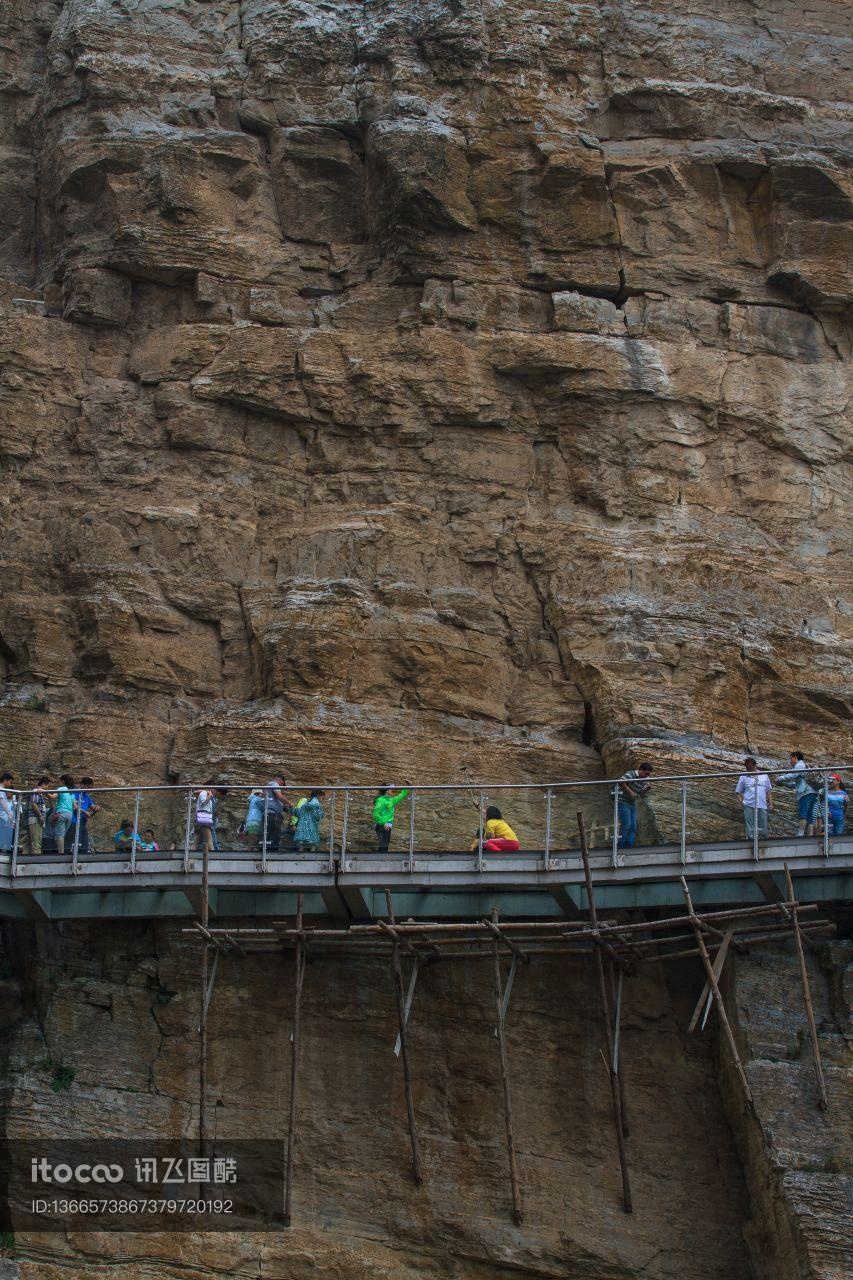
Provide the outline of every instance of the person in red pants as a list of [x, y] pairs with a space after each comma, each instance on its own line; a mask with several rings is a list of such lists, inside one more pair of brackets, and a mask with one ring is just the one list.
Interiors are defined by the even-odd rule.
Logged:
[[[485, 816], [486, 820], [483, 829], [483, 851], [488, 852], [516, 852], [520, 850], [520, 843], [515, 833], [509, 825], [504, 821], [500, 810], [494, 806], [489, 806], [486, 810]], [[471, 846], [471, 850], [477, 849], [479, 842], [479, 832]]]

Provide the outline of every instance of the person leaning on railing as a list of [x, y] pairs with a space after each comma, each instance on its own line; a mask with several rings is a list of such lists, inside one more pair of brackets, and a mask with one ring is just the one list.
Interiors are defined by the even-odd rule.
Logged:
[[776, 781], [778, 785], [795, 788], [797, 799], [798, 827], [798, 836], [809, 837], [814, 833], [814, 818], [817, 801], [817, 788], [812, 784], [802, 751], [795, 750], [790, 752], [791, 772], [778, 775]]
[[617, 801], [619, 829], [618, 848], [629, 848], [635, 845], [637, 833], [637, 800], [646, 797], [652, 784], [648, 781], [653, 772], [653, 766], [647, 762], [643, 762], [635, 769], [626, 771], [619, 780], [616, 788], [618, 795]]

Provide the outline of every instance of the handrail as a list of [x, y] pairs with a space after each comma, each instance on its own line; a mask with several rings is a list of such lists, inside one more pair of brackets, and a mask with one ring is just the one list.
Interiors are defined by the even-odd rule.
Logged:
[[[620, 774], [611, 777], [581, 780], [526, 782], [482, 782], [473, 780], [457, 783], [406, 783], [408, 790], [457, 792], [513, 790], [571, 789], [612, 786], [622, 778]], [[151, 792], [185, 792], [189, 790], [202, 790], [211, 785], [208, 780], [202, 783], [188, 782], [173, 784], [124, 784], [112, 786], [93, 786], [84, 788], [90, 794]], [[374, 792], [388, 788], [386, 782], [366, 784], [334, 783], [324, 784], [286, 781], [283, 786], [289, 791], [306, 790], [320, 788], [327, 792]], [[745, 769], [741, 768], [710, 773], [659, 775], [653, 773], [648, 780], [653, 786], [662, 783], [695, 781], [699, 782], [741, 777]], [[806, 777], [828, 775], [834, 772], [853, 771], [853, 763], [809, 765], [804, 772]], [[253, 791], [264, 791], [268, 783], [235, 783], [224, 781], [211, 784], [215, 787], [222, 786], [229, 792], [249, 793]], [[781, 775], [793, 773], [790, 765], [759, 765], [759, 772]], [[26, 796], [33, 790], [33, 786], [21, 788], [6, 788], [8, 794]]]
[[[476, 850], [476, 871], [484, 873], [492, 859], [486, 857], [485, 834], [488, 798], [501, 793], [522, 793], [540, 797], [544, 805], [545, 837], [543, 859], [546, 872], [552, 867], [555, 816], [552, 802], [561, 794], [574, 797], [582, 807], [592, 794], [597, 806], [602, 787], [612, 799], [612, 827], [602, 827], [614, 871], [627, 862], [637, 834], [637, 812], [620, 787], [620, 778], [563, 781], [555, 783], [419, 783], [409, 785], [408, 856], [405, 865], [413, 875], [422, 848], [416, 828], [416, 796], [433, 793], [461, 796], [471, 802], [479, 814], [478, 830], [471, 851]], [[187, 782], [179, 784], [90, 787], [85, 790], [100, 796], [132, 796], [134, 804], [129, 869], [133, 876], [138, 870], [138, 838], [142, 796], [162, 795], [167, 812], [176, 807], [167, 797], [185, 797], [183, 820], [183, 871], [188, 875], [194, 868], [193, 845], [193, 800], [199, 791], [217, 784], [205, 783], [203, 788]], [[329, 873], [350, 871], [352, 859], [361, 856], [352, 850], [351, 823], [358, 833], [357, 846], [363, 837], [361, 817], [354, 818], [364, 805], [363, 798], [353, 807], [353, 800], [387, 788], [363, 784], [333, 784], [323, 789], [331, 794], [328, 859]], [[658, 815], [668, 827], [672, 818], [665, 803], [669, 786], [679, 815], [678, 846], [681, 866], [688, 862], [688, 792], [702, 804], [703, 784], [744, 777], [744, 769], [702, 774], [650, 776], [653, 812], [659, 802]], [[272, 821], [270, 788], [280, 784], [224, 784], [222, 790], [239, 798], [250, 793], [263, 796], [263, 821], [258, 870], [263, 878], [271, 868], [270, 853], [280, 852], [281, 820]], [[753, 861], [758, 864], [771, 830], [756, 787], [743, 816]], [[791, 785], [806, 780], [819, 792], [822, 786], [829, 795], [828, 780], [831, 772], [853, 771], [853, 765], [818, 765], [799, 771], [784, 766], [764, 771], [791, 779]], [[19, 853], [22, 803], [15, 803], [16, 817], [12, 854], [12, 877], [21, 872]], [[75, 825], [71, 852], [73, 874], [80, 874], [79, 840], [81, 823]], [[822, 833], [824, 858], [829, 859], [832, 852], [828, 803]], [[339, 851], [335, 846], [335, 803], [339, 791], [343, 796]], [[528, 842], [539, 848], [539, 818], [531, 823], [537, 834], [527, 831]], [[379, 830], [379, 854], [388, 854], [388, 838]], [[308, 787], [283, 783], [289, 795]], [[8, 788], [16, 798], [27, 796], [27, 790]], [[223, 804], [225, 830], [229, 827], [228, 807]], [[166, 827], [174, 826], [174, 816], [165, 817]], [[800, 814], [800, 835], [807, 830]], [[713, 825], [709, 834], [716, 834], [718, 827]], [[732, 789], [731, 799], [734, 806], [736, 791]]]

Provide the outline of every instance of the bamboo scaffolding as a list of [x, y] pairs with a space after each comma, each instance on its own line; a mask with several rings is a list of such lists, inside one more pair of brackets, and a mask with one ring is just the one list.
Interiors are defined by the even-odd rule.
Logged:
[[[492, 967], [513, 1211], [516, 1224], [524, 1220], [516, 1152], [505, 1022], [510, 988], [518, 960], [529, 963], [532, 956], [595, 957], [607, 1047], [605, 1065], [609, 1075], [617, 1136], [625, 1213], [633, 1211], [625, 1142], [628, 1126], [620, 1048], [623, 977], [634, 965], [697, 956], [706, 970], [707, 988], [697, 1007], [698, 1014], [710, 991], [748, 1103], [752, 1106], [752, 1096], [722, 1001], [718, 982], [727, 948], [747, 948], [793, 936], [799, 963], [821, 1106], [827, 1108], [826, 1091], [803, 947], [812, 935], [835, 927], [827, 920], [800, 921], [801, 915], [819, 910], [816, 904], [799, 904], [786, 866], [787, 901], [697, 914], [685, 878], [680, 878], [688, 914], [630, 924], [598, 919], [587, 839], [582, 814], [578, 820], [590, 921], [498, 921], [496, 908], [490, 918], [467, 922], [396, 922], [390, 891], [386, 891], [388, 921], [342, 928], [305, 927], [303, 894], [298, 894], [295, 924], [279, 920], [266, 927], [211, 927], [209, 917], [209, 855], [203, 855], [199, 919], [184, 931], [202, 944], [199, 1086], [199, 1144], [206, 1144], [207, 1016], [220, 957], [230, 952], [241, 955], [293, 949], [295, 970], [289, 1117], [285, 1189], [285, 1226], [291, 1226], [293, 1184], [298, 1142], [301, 1005], [306, 965], [309, 957], [354, 955], [392, 962], [415, 1183], [424, 1180], [415, 1114], [400, 952], [405, 949], [416, 965], [442, 961], [491, 960]], [[513, 959], [507, 984], [502, 983], [500, 957], [503, 946]]]
[[286, 1163], [284, 1226], [290, 1228], [292, 1220], [292, 1197], [298, 1117], [298, 1066], [300, 1043], [301, 1015], [301, 1004], [306, 962], [306, 946], [302, 927], [304, 900], [303, 894], [297, 896], [297, 913], [298, 935], [295, 952], [295, 972], [293, 1026], [291, 1038], [291, 1059], [289, 1116]]
[[399, 1028], [399, 1036], [404, 1075], [405, 1095], [412, 1156], [413, 1173], [416, 1185], [420, 1186], [423, 1181], [423, 1174], [413, 1095], [413, 1082], [407, 1035], [404, 988], [400, 955], [400, 942], [396, 930], [392, 896], [389, 890], [385, 890], [386, 906], [389, 923], [385, 928], [392, 938], [392, 959], [394, 978], [394, 986]]
[[[712, 926], [721, 921], [769, 915], [784, 915], [783, 908], [797, 906], [800, 912], [818, 910], [817, 904], [801, 904], [785, 901], [690, 915], [685, 915], [632, 923], [602, 921], [593, 929], [584, 921], [561, 920], [503, 921], [500, 927], [503, 934], [532, 930], [545, 934], [553, 932], [561, 933], [567, 937], [584, 937], [664, 931], [675, 926], [693, 926], [694, 920]], [[491, 932], [489, 922], [484, 919], [465, 923], [438, 921], [423, 923], [407, 921], [395, 923], [397, 935], [409, 937], [422, 933], [447, 934]], [[383, 930], [380, 921], [373, 924], [352, 924], [345, 929], [312, 927], [310, 933], [313, 938], [361, 937], [382, 934]], [[298, 931], [282, 920], [269, 925], [269, 936], [284, 938], [296, 936]], [[268, 930], [254, 930], [266, 934]]]
[[625, 1094], [624, 1075], [619, 1064], [619, 1051], [621, 1032], [622, 995], [623, 991], [624, 975], [620, 970], [618, 984], [615, 975], [615, 966], [609, 962], [607, 969], [612, 1005], [615, 1012], [613, 1032], [614, 1044], [613, 1059], [619, 1085], [621, 1122], [622, 1133], [625, 1138], [629, 1137], [629, 1126]]
[[[597, 929], [583, 928], [572, 933], [556, 932], [549, 921], [515, 922], [515, 929], [527, 931], [510, 939], [506, 935], [509, 923], [500, 925], [501, 938], [522, 948], [526, 955], [567, 954], [588, 955], [606, 930], [614, 949], [629, 951], [636, 964], [700, 954], [693, 931], [661, 936], [663, 930], [680, 926], [689, 916], [618, 927], [634, 936], [619, 940], [609, 922], [599, 920]], [[388, 926], [383, 922], [368, 934], [352, 929], [331, 930], [319, 928], [288, 929], [285, 933], [253, 928], [205, 929], [197, 922], [183, 933], [202, 937], [222, 951], [234, 950], [241, 954], [293, 947], [300, 938], [318, 954], [362, 955], [378, 957], [390, 954], [392, 943]], [[425, 927], [440, 933], [442, 929], [465, 930], [434, 940], [431, 934], [407, 934], [406, 943], [422, 961], [472, 958], [482, 948], [490, 956], [492, 933], [490, 929], [471, 932], [471, 925], [446, 925], [438, 921]], [[747, 933], [736, 932], [732, 945], [739, 947], [790, 935], [790, 903], [780, 903], [770, 907], [753, 907], [732, 914]], [[803, 935], [835, 928], [830, 921], [799, 922]], [[661, 949], [693, 940], [694, 946], [673, 952]], [[817, 904], [798, 904], [798, 914], [818, 911]], [[406, 925], [397, 922], [393, 929], [402, 946]], [[755, 916], [766, 918], [769, 913], [778, 917], [766, 923], [754, 923]], [[710, 938], [705, 945], [710, 952], [721, 944]], [[648, 931], [651, 936], [636, 938], [640, 928]], [[659, 948], [648, 954], [635, 954], [647, 948]], [[701, 924], [705, 917], [697, 912], [697, 918]]]
[[506, 1137], [513, 1205], [513, 1214], [516, 1225], [521, 1226], [524, 1216], [515, 1148], [512, 1102], [505, 1032], [505, 1022], [504, 1001], [501, 977], [499, 943], [502, 935], [497, 925], [498, 909], [494, 908], [490, 922], [493, 926], [492, 947], [494, 989], [501, 1074], [504, 1102]]
[[[199, 1050], [199, 1102], [198, 1141], [200, 1154], [204, 1155], [207, 1138], [206, 1127], [207, 1058], [208, 1054], [209, 961], [210, 943], [206, 937], [202, 944], [200, 999]], [[209, 851], [206, 841], [203, 850], [200, 914], [199, 926], [203, 934], [208, 934], [209, 916]]]
[[[798, 905], [791, 907], [791, 927], [794, 938], [798, 959], [805, 1005], [809, 1028], [814, 1068], [819, 1094], [819, 1105], [822, 1110], [828, 1110], [828, 1099], [813, 1008], [807, 967], [798, 917]], [[789, 899], [794, 903], [795, 896], [789, 868], [786, 863], [784, 868]]]
[[[491, 958], [491, 938], [448, 940], [435, 950], [415, 945], [412, 951], [423, 965], [435, 961], [448, 962]], [[378, 960], [391, 956], [392, 942], [380, 939], [350, 943], [345, 933], [336, 941], [326, 939], [316, 943], [309, 929], [305, 937], [311, 940], [311, 953], [318, 956], [361, 956]], [[631, 957], [634, 964], [642, 964], [691, 957], [701, 958], [692, 932], [671, 937], [648, 939], [631, 947], [670, 947], [692, 940], [694, 944], [675, 951], [657, 950]], [[543, 940], [532, 936], [522, 940], [524, 957], [541, 956], [587, 956], [593, 954], [593, 946], [582, 941], [578, 944], [565, 942], [561, 939]], [[774, 923], [748, 927], [745, 932], [736, 934], [737, 948], [744, 948], [791, 937], [790, 923]], [[257, 954], [293, 948], [294, 940], [258, 939], [247, 941], [248, 951]], [[831, 921], [814, 921], [800, 924], [804, 938], [836, 929]], [[710, 954], [717, 951], [724, 943], [710, 940], [705, 944]], [[230, 948], [222, 947], [224, 953]], [[242, 948], [240, 954], [247, 954]]]
[[732, 1055], [735, 1068], [744, 1091], [745, 1098], [749, 1107], [754, 1107], [753, 1096], [741, 1061], [719, 988], [718, 982], [706, 946], [698, 918], [695, 914], [691, 896], [685, 878], [681, 877], [682, 889], [693, 926], [700, 955], [706, 972], [706, 976], [716, 1005], [721, 1025]]
[[[608, 1055], [607, 1061], [613, 1102], [623, 1194], [623, 1208], [626, 1214], [632, 1213], [633, 1208], [625, 1144], [625, 1124], [622, 1111], [622, 1090], [620, 1082], [620, 1068], [614, 1052], [614, 1034], [611, 1022], [610, 1004], [602, 951], [605, 945], [599, 935], [597, 915], [583, 813], [577, 812], [577, 818], [588, 899], [590, 918], [596, 939], [601, 945], [595, 947], [596, 966], [604, 1020]], [[608, 956], [611, 950], [607, 947]]]

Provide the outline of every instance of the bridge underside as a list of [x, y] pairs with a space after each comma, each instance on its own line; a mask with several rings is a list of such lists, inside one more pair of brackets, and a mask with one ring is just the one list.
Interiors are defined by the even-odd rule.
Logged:
[[[391, 890], [396, 918], [481, 918], [497, 907], [503, 919], [571, 918], [588, 910], [582, 863], [576, 854], [546, 857], [541, 850], [489, 858], [479, 867], [476, 855], [460, 852], [381, 856], [352, 854], [345, 858], [271, 854], [266, 857], [241, 851], [216, 853], [209, 861], [210, 915], [232, 919], [295, 915], [297, 893], [304, 894], [304, 915], [366, 920], [386, 915], [385, 890]], [[784, 866], [789, 865], [799, 901], [850, 901], [853, 889], [853, 836], [833, 839], [826, 850], [820, 840], [777, 840], [761, 843], [757, 860], [751, 846], [743, 842], [690, 847], [662, 846], [621, 852], [615, 868], [608, 853], [592, 853], [596, 905], [602, 909], [663, 909], [683, 906], [680, 876], [686, 875], [697, 906], [748, 905], [784, 898]], [[68, 858], [39, 856], [0, 866], [0, 917], [49, 919], [184, 918], [200, 914], [202, 856], [175, 851], [139, 858], [134, 869], [126, 858], [108, 854], [82, 858], [75, 874]]]

